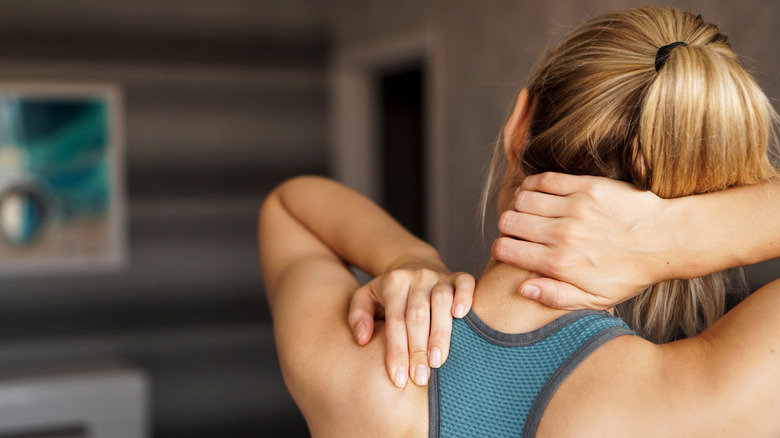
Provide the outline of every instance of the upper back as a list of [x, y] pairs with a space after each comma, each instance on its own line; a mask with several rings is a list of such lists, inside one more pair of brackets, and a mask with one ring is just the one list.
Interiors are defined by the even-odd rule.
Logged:
[[548, 402], [564, 379], [593, 351], [615, 337], [632, 333], [623, 321], [604, 312], [586, 310], [569, 313], [538, 329], [526, 333], [509, 334], [494, 330], [472, 311], [462, 320], [453, 323], [452, 342], [448, 361], [438, 370], [434, 372], [429, 391], [431, 436], [517, 436], [522, 432], [523, 436], [533, 436]]

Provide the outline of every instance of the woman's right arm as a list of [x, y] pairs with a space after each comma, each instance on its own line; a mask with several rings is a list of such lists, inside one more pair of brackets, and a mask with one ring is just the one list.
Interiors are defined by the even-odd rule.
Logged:
[[631, 436], [638, 437], [678, 436], [683, 437], [780, 437], [780, 418], [777, 414], [780, 403], [780, 309], [780, 280], [775, 280], [754, 293], [699, 335], [667, 344], [657, 345], [635, 336], [621, 336], [606, 343], [594, 352], [561, 384], [546, 409], [536, 436], [575, 437]]
[[501, 237], [493, 245], [493, 256], [500, 260], [549, 277], [530, 280], [521, 285], [521, 293], [553, 307], [566, 308], [606, 308], [629, 298], [651, 284], [671, 278], [691, 278], [732, 267], [750, 264], [780, 256], [780, 180], [705, 194], [673, 199], [662, 199], [649, 192], [639, 190], [631, 184], [599, 177], [546, 173], [527, 177], [515, 199], [515, 211], [503, 212], [498, 227], [505, 236], [514, 236], [523, 240]]

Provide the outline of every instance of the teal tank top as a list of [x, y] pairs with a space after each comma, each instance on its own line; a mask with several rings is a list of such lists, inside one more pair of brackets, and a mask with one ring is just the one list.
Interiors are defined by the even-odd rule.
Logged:
[[472, 310], [465, 318], [453, 321], [450, 352], [446, 362], [441, 368], [432, 370], [429, 392], [429, 437], [534, 437], [545, 408], [555, 391], [567, 376], [595, 349], [617, 336], [634, 334], [623, 321], [604, 311], [582, 310], [569, 313], [534, 331], [517, 334], [509, 334], [496, 331], [483, 322]]

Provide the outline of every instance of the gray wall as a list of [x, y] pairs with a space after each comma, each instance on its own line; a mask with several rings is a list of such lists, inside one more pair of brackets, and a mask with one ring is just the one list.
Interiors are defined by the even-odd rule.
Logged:
[[[330, 15], [333, 25], [334, 51], [393, 37], [427, 31], [436, 33], [444, 42], [446, 66], [446, 115], [449, 180], [449, 253], [443, 256], [453, 268], [474, 271], [487, 257], [486, 245], [477, 244], [479, 235], [476, 218], [476, 208], [484, 175], [481, 171], [489, 158], [492, 145], [506, 116], [515, 93], [523, 86], [533, 64], [540, 54], [570, 27], [586, 17], [613, 9], [644, 6], [646, 1], [583, 1], [563, 0], [533, 1], [499, 0], [485, 3], [465, 0], [395, 0], [389, 1], [334, 0]], [[772, 42], [780, 38], [780, 3], [772, 1], [754, 1], [736, 2], [720, 0], [716, 1], [666, 1], [666, 5], [701, 13], [706, 20], [717, 23], [758, 79], [770, 97], [780, 98], [780, 82], [777, 77], [780, 66], [780, 46]], [[780, 270], [776, 264], [773, 272]]]
[[0, 369], [27, 368], [33, 364], [86, 363], [106, 357], [121, 359], [145, 370], [151, 380], [152, 428], [156, 436], [191, 436], [272, 435], [274, 430], [306, 430], [281, 380], [256, 255], [256, 215], [261, 199], [281, 178], [303, 172], [327, 173], [326, 65], [328, 41], [324, 5], [316, 0], [73, 1], [35, 0], [22, 2], [0, 0], [0, 79], [118, 83], [125, 92], [126, 159], [129, 259], [126, 268], [118, 272], [0, 279]]

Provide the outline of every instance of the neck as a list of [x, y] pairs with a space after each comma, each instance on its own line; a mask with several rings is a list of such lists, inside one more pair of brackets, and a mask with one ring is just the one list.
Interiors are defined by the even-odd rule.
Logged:
[[475, 290], [473, 308], [475, 313], [485, 322], [493, 328], [499, 331], [509, 333], [520, 333], [534, 330], [551, 322], [569, 311], [553, 309], [526, 298], [518, 293], [520, 284], [527, 279], [538, 277], [538, 275], [491, 259], [487, 268], [478, 281]]

